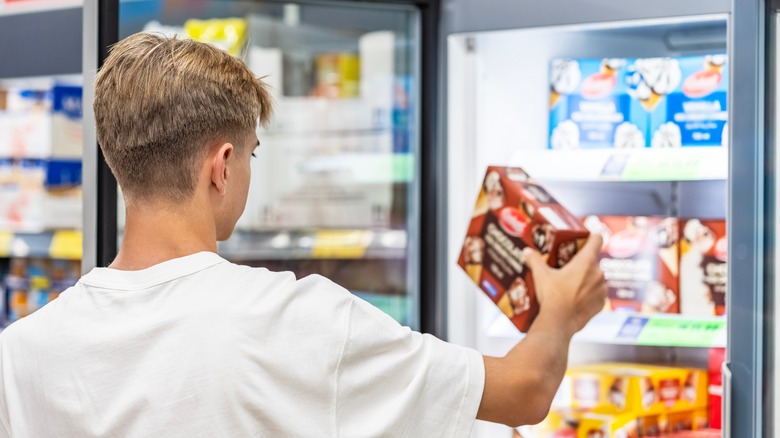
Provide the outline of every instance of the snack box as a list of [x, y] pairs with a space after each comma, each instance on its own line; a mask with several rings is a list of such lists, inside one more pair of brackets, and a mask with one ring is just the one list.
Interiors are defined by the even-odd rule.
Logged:
[[603, 246], [599, 256], [599, 264], [605, 275], [609, 296], [608, 305], [611, 310], [628, 310], [649, 313], [678, 313], [679, 309], [678, 222], [676, 218], [633, 216], [587, 216], [583, 222], [590, 232], [600, 234], [603, 239]]
[[722, 220], [687, 219], [680, 223], [680, 310], [683, 314], [695, 316], [725, 315], [727, 282], [727, 262], [728, 242], [726, 232], [726, 222]]
[[632, 413], [625, 413], [613, 415], [599, 414], [582, 410], [561, 410], [559, 411], [551, 411], [547, 418], [540, 424], [531, 428], [531, 432], [526, 435], [535, 438], [610, 438], [614, 437], [631, 438], [659, 436], [664, 425], [662, 416], [656, 415], [638, 417]]
[[577, 409], [587, 409], [595, 413], [612, 414], [631, 412], [638, 416], [659, 415], [674, 412], [689, 411], [699, 409], [704, 410], [707, 406], [707, 374], [704, 370], [618, 363], [607, 363], [582, 366], [567, 370], [566, 384], [570, 385], [571, 407]]
[[458, 262], [468, 275], [501, 310], [521, 332], [526, 332], [539, 311], [532, 275], [523, 262], [522, 250], [526, 247], [534, 248], [544, 255], [549, 265], [557, 268], [565, 265], [583, 246], [589, 234], [577, 218], [561, 206], [543, 187], [539, 185], [521, 168], [489, 167], [480, 190]]

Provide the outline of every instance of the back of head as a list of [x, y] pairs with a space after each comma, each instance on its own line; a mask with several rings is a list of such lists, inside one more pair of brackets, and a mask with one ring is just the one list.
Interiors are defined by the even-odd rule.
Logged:
[[198, 169], [211, 145], [219, 141], [240, 143], [248, 134], [253, 134], [258, 121], [265, 124], [271, 116], [272, 100], [263, 83], [257, 79], [243, 62], [213, 46], [191, 40], [140, 32], [125, 39], [114, 46], [96, 78], [94, 108], [98, 141], [108, 164], [128, 199], [156, 199], [175, 202], [190, 198], [195, 190]]

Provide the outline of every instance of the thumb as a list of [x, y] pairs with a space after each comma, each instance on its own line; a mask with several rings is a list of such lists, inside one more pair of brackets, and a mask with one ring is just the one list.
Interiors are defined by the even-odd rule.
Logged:
[[538, 272], [542, 270], [547, 267], [546, 262], [541, 254], [537, 251], [529, 247], [525, 247], [523, 251], [523, 263], [533, 272]]

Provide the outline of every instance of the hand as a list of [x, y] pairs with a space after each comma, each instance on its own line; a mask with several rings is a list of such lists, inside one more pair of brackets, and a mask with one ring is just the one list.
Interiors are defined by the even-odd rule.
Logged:
[[607, 297], [607, 289], [603, 273], [598, 265], [598, 255], [602, 245], [602, 238], [597, 234], [591, 234], [586, 244], [572, 260], [561, 269], [554, 269], [548, 266], [545, 260], [540, 253], [530, 248], [525, 248], [524, 253], [525, 264], [532, 272], [537, 298], [540, 304], [541, 312], [554, 312], [560, 321], [567, 325], [572, 335], [583, 328], [587, 322], [603, 308]]

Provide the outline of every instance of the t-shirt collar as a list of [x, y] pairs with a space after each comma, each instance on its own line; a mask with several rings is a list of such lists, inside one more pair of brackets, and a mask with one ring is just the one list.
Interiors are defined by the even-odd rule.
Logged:
[[204, 251], [178, 258], [168, 260], [148, 268], [136, 271], [126, 271], [109, 268], [95, 268], [81, 278], [79, 282], [86, 285], [115, 290], [137, 290], [144, 289], [195, 273], [220, 263], [227, 261], [213, 252]]

